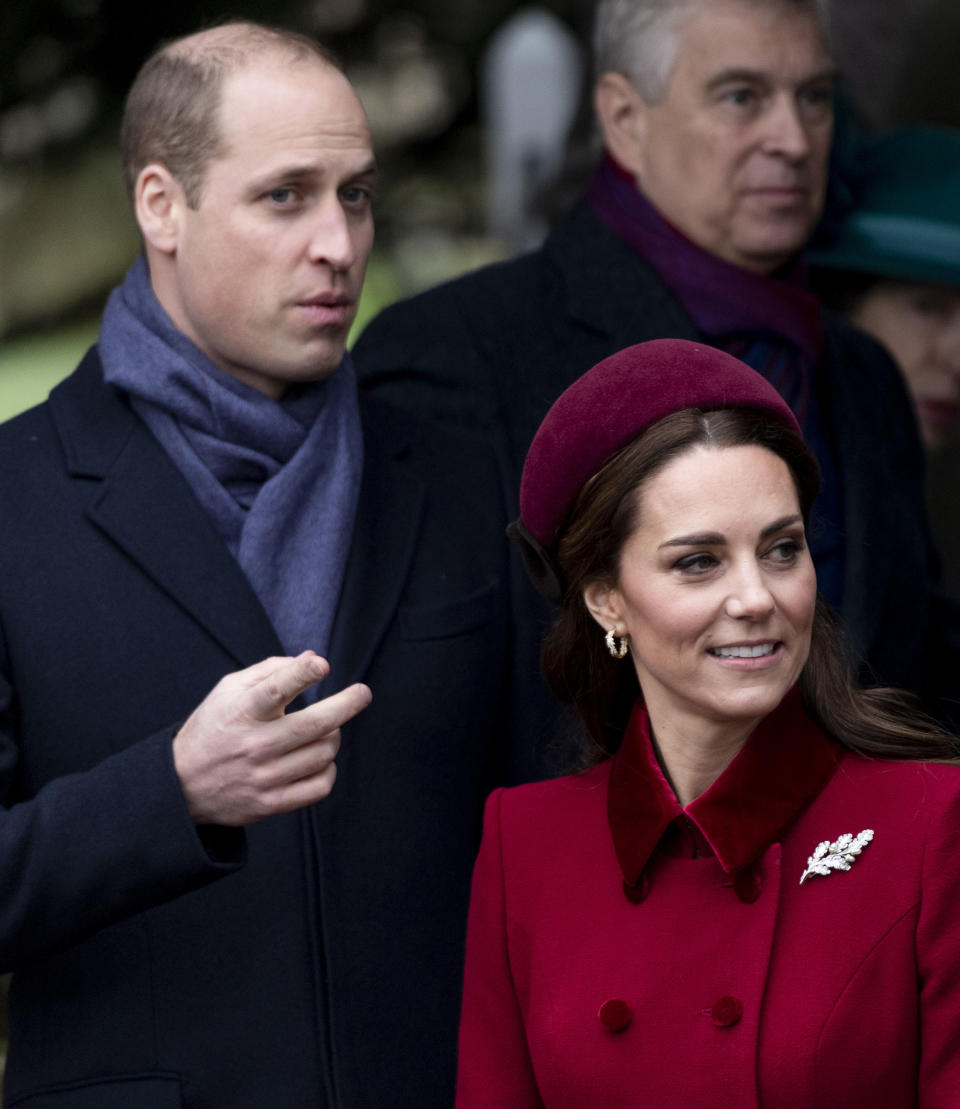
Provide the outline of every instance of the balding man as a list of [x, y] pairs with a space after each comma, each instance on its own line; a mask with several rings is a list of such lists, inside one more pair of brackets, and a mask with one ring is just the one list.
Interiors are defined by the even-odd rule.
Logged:
[[585, 196], [535, 253], [473, 274], [387, 310], [367, 329], [354, 353], [366, 388], [449, 425], [479, 428], [496, 438], [507, 461], [508, 494], [515, 498], [526, 448], [549, 405], [568, 384], [601, 358], [633, 343], [659, 337], [698, 339], [735, 353], [768, 377], [795, 409], [825, 476], [810, 538], [821, 592], [841, 611], [857, 652], [866, 659], [863, 677], [938, 696], [959, 690], [956, 651], [944, 642], [942, 626], [953, 618], [931, 600], [933, 579], [921, 481], [921, 454], [908, 397], [892, 363], [876, 345], [822, 312], [806, 287], [801, 251], [822, 210], [832, 129], [834, 72], [824, 31], [823, 4], [811, 0], [601, 0], [595, 34], [595, 106], [606, 152]]
[[123, 129], [125, 166], [144, 253], [107, 305], [98, 344], [45, 404], [0, 429], [0, 969], [13, 971], [5, 1103], [45, 1109], [371, 1109], [450, 1106], [452, 1094], [463, 927], [483, 799], [491, 783], [508, 775], [509, 623], [501, 538], [505, 521], [487, 449], [424, 431], [406, 415], [357, 396], [345, 345], [373, 236], [371, 200], [375, 169], [364, 110], [332, 58], [308, 38], [236, 22], [170, 43], [144, 65], [129, 95]]

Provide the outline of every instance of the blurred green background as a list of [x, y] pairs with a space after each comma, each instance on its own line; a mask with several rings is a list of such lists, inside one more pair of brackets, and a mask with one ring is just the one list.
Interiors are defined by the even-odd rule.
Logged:
[[0, 345], [0, 419], [4, 419], [43, 400], [51, 388], [76, 365], [79, 356], [96, 338], [97, 322], [93, 320], [89, 323], [71, 326], [36, 335], [29, 335]]

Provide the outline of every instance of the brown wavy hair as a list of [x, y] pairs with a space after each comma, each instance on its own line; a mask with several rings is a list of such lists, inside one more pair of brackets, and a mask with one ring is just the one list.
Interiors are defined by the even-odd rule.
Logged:
[[[674, 459], [696, 447], [762, 446], [784, 460], [792, 476], [805, 525], [821, 483], [818, 462], [799, 434], [755, 410], [727, 409], [713, 411], [685, 410], [666, 417], [610, 458], [580, 491], [558, 539], [557, 559], [566, 586], [560, 614], [547, 634], [542, 651], [542, 671], [555, 697], [576, 707], [588, 735], [585, 762], [594, 764], [613, 753], [619, 746], [640, 688], [633, 665], [612, 658], [582, 596], [590, 582], [617, 583], [622, 547], [639, 524], [642, 488], [647, 480]], [[809, 656], [798, 682], [806, 712], [827, 734], [846, 747], [866, 755], [954, 762], [960, 752], [957, 739], [924, 714], [911, 694], [888, 688], [863, 689], [857, 684], [852, 656], [827, 603], [817, 596]]]

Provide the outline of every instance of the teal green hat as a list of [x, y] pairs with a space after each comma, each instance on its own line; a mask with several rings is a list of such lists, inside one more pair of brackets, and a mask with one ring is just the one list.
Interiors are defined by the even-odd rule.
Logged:
[[960, 130], [923, 126], [861, 141], [853, 167], [853, 179], [846, 181], [851, 193], [851, 206], [832, 226], [830, 239], [822, 238], [807, 254], [812, 266], [852, 271], [885, 277], [960, 285]]

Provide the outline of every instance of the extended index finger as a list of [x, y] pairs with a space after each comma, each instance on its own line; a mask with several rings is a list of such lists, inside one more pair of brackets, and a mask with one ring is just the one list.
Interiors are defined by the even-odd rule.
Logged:
[[277, 734], [279, 740], [277, 748], [289, 751], [306, 744], [311, 744], [336, 731], [370, 704], [373, 695], [364, 683], [355, 683], [298, 711], [285, 716]]

